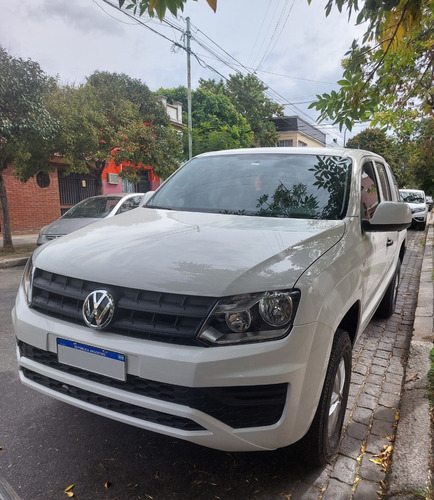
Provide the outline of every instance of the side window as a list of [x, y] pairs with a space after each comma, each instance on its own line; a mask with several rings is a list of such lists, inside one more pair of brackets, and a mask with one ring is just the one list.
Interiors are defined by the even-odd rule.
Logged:
[[130, 210], [138, 207], [141, 200], [142, 200], [143, 196], [141, 194], [140, 196], [136, 196], [125, 200], [119, 208], [117, 214], [119, 214]]
[[382, 163], [376, 162], [377, 172], [378, 172], [378, 176], [382, 191], [383, 197], [384, 200], [388, 201], [392, 201], [392, 196], [389, 182], [389, 178], [388, 178], [386, 169], [387, 167]]
[[143, 197], [143, 195], [139, 195], [141, 196], [136, 196], [131, 199], [130, 198], [131, 204], [131, 208], [137, 208], [139, 205]]
[[117, 212], [117, 214], [123, 213], [130, 210], [132, 208], [132, 204], [131, 199], [127, 199], [129, 200], [126, 200], [122, 203]]
[[374, 170], [373, 164], [370, 162], [368, 162], [363, 165], [362, 171], [361, 188], [362, 218], [367, 220], [371, 219], [379, 203], [379, 192]]

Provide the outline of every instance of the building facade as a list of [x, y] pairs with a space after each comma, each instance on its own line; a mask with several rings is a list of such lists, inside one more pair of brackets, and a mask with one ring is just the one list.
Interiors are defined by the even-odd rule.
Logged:
[[[66, 167], [64, 162], [60, 159], [51, 162], [51, 170], [49, 174], [41, 172], [24, 183], [15, 178], [13, 174], [13, 168], [11, 164], [3, 173], [8, 201], [10, 224], [12, 234], [22, 234], [38, 232], [41, 228], [57, 219], [71, 207], [80, 201], [84, 199], [97, 194], [95, 178], [89, 174], [78, 173], [64, 174]], [[141, 180], [136, 184], [132, 184], [119, 176], [122, 168], [132, 166], [126, 163], [117, 166], [112, 160], [102, 172], [102, 194], [107, 194], [123, 192], [145, 192], [156, 189], [160, 183], [160, 179], [155, 175], [150, 166], [140, 166], [138, 173]], [[169, 116], [171, 126], [178, 130], [182, 130], [182, 104], [178, 102], [169, 105], [165, 97], [159, 96], [159, 100], [164, 105]], [[1, 211], [0, 212], [0, 233], [2, 228]]]
[[[59, 217], [60, 213], [60, 203], [58, 181], [58, 169], [56, 165], [54, 170], [48, 174], [43, 173], [39, 173], [24, 183], [18, 180], [13, 174], [12, 167], [9, 167], [2, 173], [6, 189], [8, 202], [11, 232], [17, 234], [21, 234], [37, 232], [44, 226]], [[2, 225], [1, 214], [0, 212], [0, 231]]]
[[283, 117], [279, 117], [272, 120], [276, 127], [279, 138], [278, 147], [324, 147], [326, 144], [326, 135], [318, 129], [297, 116], [287, 116]]

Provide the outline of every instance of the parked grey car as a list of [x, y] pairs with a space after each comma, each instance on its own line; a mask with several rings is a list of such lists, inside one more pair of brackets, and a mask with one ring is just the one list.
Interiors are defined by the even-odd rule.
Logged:
[[41, 229], [37, 241], [37, 245], [41, 245], [47, 242], [70, 233], [85, 226], [104, 218], [116, 215], [138, 207], [143, 203], [144, 193], [114, 193], [114, 194], [94, 196], [86, 199], [76, 204], [58, 219]]

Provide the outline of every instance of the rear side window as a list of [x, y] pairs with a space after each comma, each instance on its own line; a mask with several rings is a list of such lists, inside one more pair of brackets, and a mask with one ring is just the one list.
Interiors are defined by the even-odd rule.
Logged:
[[370, 220], [375, 212], [379, 203], [379, 194], [378, 185], [376, 179], [373, 164], [370, 162], [368, 162], [363, 165], [362, 173], [361, 186], [361, 192], [362, 214], [363, 219]]
[[392, 201], [392, 196], [388, 177], [387, 176], [386, 166], [382, 163], [376, 162], [377, 172], [378, 172], [378, 176], [382, 191], [383, 199], [386, 201]]

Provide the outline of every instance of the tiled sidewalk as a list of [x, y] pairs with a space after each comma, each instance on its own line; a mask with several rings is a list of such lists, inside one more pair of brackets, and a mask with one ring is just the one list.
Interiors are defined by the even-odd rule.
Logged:
[[291, 500], [374, 500], [380, 498], [387, 498], [388, 490], [387, 466], [393, 461], [393, 446], [399, 420], [402, 389], [407, 379], [411, 374], [406, 373], [407, 360], [413, 329], [426, 232], [409, 231], [408, 236], [407, 252], [401, 270], [401, 280], [396, 310], [392, 317], [387, 320], [373, 319], [358, 341], [353, 352], [353, 371], [343, 437], [337, 459], [320, 474], [316, 474], [311, 483], [308, 474], [302, 478], [298, 489], [291, 494]]

